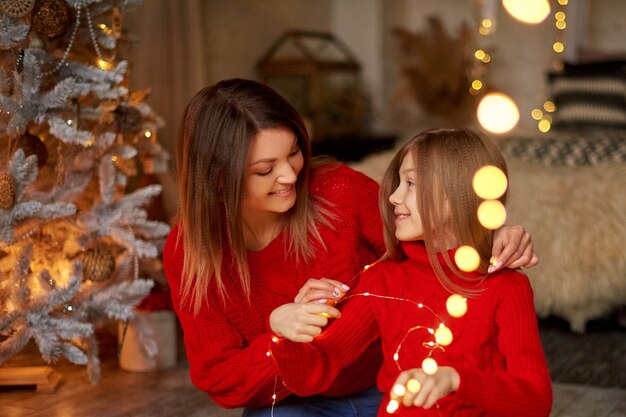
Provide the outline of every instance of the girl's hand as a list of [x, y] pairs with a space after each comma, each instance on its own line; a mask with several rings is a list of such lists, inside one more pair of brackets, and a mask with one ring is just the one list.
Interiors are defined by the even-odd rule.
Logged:
[[295, 303], [307, 303], [311, 302], [326, 303], [330, 305], [333, 305], [341, 299], [350, 288], [339, 281], [327, 278], [315, 279], [311, 278], [306, 282], [297, 295], [294, 300]]
[[524, 229], [522, 225], [515, 225], [511, 226], [505, 225], [495, 231], [494, 236], [492, 254], [496, 261], [497, 262], [489, 267], [489, 273], [493, 272], [504, 267], [512, 269], [523, 267], [529, 268], [535, 266], [539, 261], [539, 259], [533, 250], [532, 238], [529, 232]]
[[328, 324], [329, 318], [339, 318], [341, 315], [340, 311], [333, 307], [325, 304], [315, 303], [289, 303], [276, 308], [271, 314], [269, 320], [270, 328], [277, 336], [284, 337], [295, 342], [311, 342], [315, 336], [319, 335], [324, 327]]
[[421, 368], [411, 369], [401, 373], [394, 384], [390, 393], [390, 398], [407, 407], [412, 406], [428, 409], [434, 405], [439, 400], [448, 394], [457, 390], [460, 382], [460, 377], [454, 368], [446, 366], [438, 367], [437, 372], [433, 375], [426, 374]]

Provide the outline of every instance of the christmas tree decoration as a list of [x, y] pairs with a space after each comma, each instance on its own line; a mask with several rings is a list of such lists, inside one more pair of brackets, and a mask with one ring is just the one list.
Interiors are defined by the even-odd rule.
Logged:
[[[136, 305], [150, 293], [155, 282], [144, 278], [143, 261], [156, 258], [170, 227], [166, 224], [149, 218], [146, 206], [162, 192], [159, 183], [130, 189], [129, 177], [143, 175], [142, 165], [165, 171], [170, 157], [156, 141], [156, 132], [165, 123], [146, 102], [147, 91], [132, 91], [128, 84], [127, 38], [122, 26], [122, 15], [140, 4], [135, 0], [106, 1], [102, 0], [0, 0], [0, 160], [2, 168], [0, 179], [0, 366], [33, 340], [45, 361], [53, 362], [62, 357], [75, 364], [86, 365], [89, 380], [95, 384], [101, 375], [97, 329], [109, 321], [127, 322], [133, 319]], [[155, 342], [147, 335], [140, 340], [151, 348]], [[116, 24], [116, 33], [106, 26], [108, 21]], [[108, 62], [106, 68], [98, 64], [100, 59]], [[144, 161], [159, 161], [151, 166]]]
[[15, 201], [16, 186], [14, 180], [12, 176], [6, 173], [2, 173], [0, 176], [0, 209], [8, 210], [12, 207]]
[[22, 17], [27, 15], [31, 10], [35, 4], [35, 0], [2, 0], [0, 3], [0, 12], [8, 16], [13, 17]]
[[34, 30], [40, 34], [45, 36], [49, 39], [55, 38], [65, 33], [69, 27], [71, 22], [71, 15], [70, 8], [64, 0], [37, 0], [31, 12], [31, 23]]
[[48, 153], [47, 148], [43, 142], [36, 136], [32, 135], [27, 132], [18, 139], [15, 145], [15, 147], [23, 150], [26, 157], [34, 154], [37, 158], [37, 164], [39, 168], [43, 167], [46, 163], [48, 157]]
[[96, 282], [101, 282], [110, 278], [115, 268], [115, 259], [110, 250], [105, 245], [99, 245], [86, 251], [80, 256], [83, 263], [84, 271], [84, 278]]

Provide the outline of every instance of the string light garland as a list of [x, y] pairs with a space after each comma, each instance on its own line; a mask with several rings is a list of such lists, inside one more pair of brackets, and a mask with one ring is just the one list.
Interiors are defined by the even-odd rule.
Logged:
[[[566, 10], [569, 0], [558, 0], [554, 17], [554, 24], [556, 28], [556, 36], [552, 46], [555, 56], [552, 66], [555, 71], [562, 71], [564, 66], [562, 58], [566, 48], [565, 39], [565, 31], [567, 27], [567, 17]], [[550, 100], [545, 100], [541, 108], [534, 108], [531, 112], [531, 117], [537, 121], [538, 130], [543, 133], [550, 131], [553, 119], [552, 115], [556, 110], [556, 106], [554, 102]]]

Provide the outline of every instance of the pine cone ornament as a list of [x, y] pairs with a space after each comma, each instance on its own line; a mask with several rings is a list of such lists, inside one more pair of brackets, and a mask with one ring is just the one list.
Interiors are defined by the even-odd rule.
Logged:
[[16, 186], [15, 181], [13, 177], [7, 173], [2, 173], [0, 176], [0, 208], [6, 210], [10, 209], [14, 205], [16, 194]]
[[31, 12], [31, 25], [34, 30], [40, 34], [45, 36], [50, 39], [57, 37], [65, 33], [69, 28], [71, 21], [70, 9], [67, 3], [63, 0], [37, 0]]
[[109, 248], [104, 245], [99, 245], [84, 252], [80, 258], [82, 261], [84, 269], [84, 278], [95, 282], [101, 282], [110, 278], [115, 268], [115, 259]]
[[0, 0], [0, 11], [5, 14], [11, 17], [17, 18], [22, 17], [28, 14], [31, 10], [35, 4], [35, 0]]
[[27, 132], [18, 139], [16, 144], [16, 148], [23, 150], [26, 157], [34, 154], [37, 158], [37, 164], [39, 168], [43, 167], [46, 163], [48, 155], [47, 146], [36, 136], [32, 135]]
[[115, 109], [116, 120], [118, 128], [121, 133], [130, 134], [138, 134], [141, 130], [142, 115], [137, 109], [131, 106], [121, 105]]

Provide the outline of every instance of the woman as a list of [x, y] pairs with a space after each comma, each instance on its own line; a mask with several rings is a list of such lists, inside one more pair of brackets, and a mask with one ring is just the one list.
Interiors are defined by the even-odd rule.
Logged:
[[[275, 364], [267, 355], [271, 337], [267, 327], [268, 316], [276, 307], [291, 302], [334, 302], [355, 285], [358, 272], [384, 254], [383, 230], [377, 203], [379, 186], [367, 177], [339, 164], [312, 164], [309, 140], [302, 118], [288, 102], [269, 87], [250, 80], [231, 79], [201, 90], [190, 102], [184, 114], [176, 146], [180, 204], [178, 224], [169, 235], [164, 251], [164, 267], [171, 288], [174, 305], [183, 328], [192, 381], [222, 407], [247, 407], [245, 415], [269, 415], [268, 406], [277, 401], [274, 416], [334, 415], [374, 416], [380, 402], [380, 393], [373, 387], [380, 362], [380, 343], [376, 341], [338, 375], [322, 395], [309, 398], [290, 397], [291, 391], [278, 380]], [[508, 264], [511, 268], [534, 265], [537, 261], [528, 232], [518, 226], [505, 228], [497, 233], [493, 252], [500, 257], [496, 267]]]

